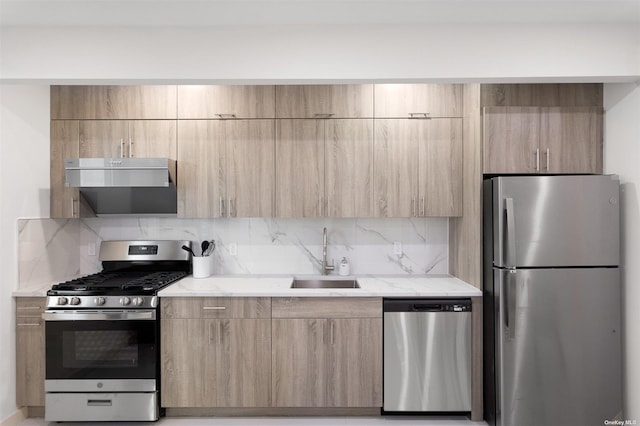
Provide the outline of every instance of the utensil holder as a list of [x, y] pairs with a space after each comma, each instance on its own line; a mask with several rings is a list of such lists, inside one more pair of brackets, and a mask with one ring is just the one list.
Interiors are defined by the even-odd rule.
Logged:
[[212, 256], [205, 256], [203, 257], [192, 257], [193, 278], [206, 278], [211, 276], [213, 268]]

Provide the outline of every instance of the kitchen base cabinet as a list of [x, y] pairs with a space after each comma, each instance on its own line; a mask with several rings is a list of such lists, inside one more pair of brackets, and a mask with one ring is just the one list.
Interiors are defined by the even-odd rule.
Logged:
[[[362, 303], [365, 307], [373, 305], [373, 309], [355, 309], [368, 318], [345, 318], [343, 308], [348, 305], [359, 305], [359, 300], [322, 299], [312, 298], [316, 309], [304, 309], [309, 306], [309, 299], [274, 299], [272, 329], [273, 352], [272, 357], [272, 398], [274, 407], [380, 407], [382, 403], [382, 319], [379, 315], [376, 299], [367, 299]], [[308, 318], [315, 315], [319, 318]]]
[[44, 324], [41, 316], [46, 304], [46, 300], [43, 296], [33, 298], [16, 298], [16, 400], [17, 406], [22, 407], [44, 406], [45, 400], [44, 384], [45, 378], [45, 357], [44, 334]]
[[271, 360], [270, 320], [258, 319], [172, 319], [161, 321], [162, 369], [161, 399], [163, 407], [270, 407]]

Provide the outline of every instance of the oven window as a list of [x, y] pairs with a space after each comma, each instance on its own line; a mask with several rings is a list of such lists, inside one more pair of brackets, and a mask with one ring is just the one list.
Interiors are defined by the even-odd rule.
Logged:
[[158, 363], [158, 321], [130, 320], [123, 321], [93, 320], [84, 320], [80, 321], [47, 321], [45, 325], [46, 379], [147, 379], [156, 377], [156, 370]]
[[63, 368], [70, 368], [108, 368], [137, 367], [139, 362], [138, 355], [138, 344], [137, 333], [133, 330], [90, 330], [86, 331], [63, 331]]

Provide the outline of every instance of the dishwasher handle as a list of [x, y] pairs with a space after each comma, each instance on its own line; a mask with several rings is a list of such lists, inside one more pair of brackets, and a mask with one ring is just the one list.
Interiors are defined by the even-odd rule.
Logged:
[[471, 299], [384, 299], [383, 306], [383, 312], [413, 312], [417, 313], [422, 312], [471, 312]]

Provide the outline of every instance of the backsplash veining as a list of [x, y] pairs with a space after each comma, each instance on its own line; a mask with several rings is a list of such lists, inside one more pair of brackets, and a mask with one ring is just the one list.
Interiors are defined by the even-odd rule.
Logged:
[[[319, 274], [322, 257], [322, 231], [325, 226], [328, 231], [328, 260], [336, 265], [344, 256], [350, 261], [352, 274], [448, 274], [448, 218], [376, 219], [305, 219], [241, 218], [222, 219], [128, 218], [96, 218], [69, 220], [39, 219], [19, 220], [20, 268], [20, 288], [47, 278], [54, 281], [75, 274], [88, 274], [102, 269], [97, 255], [88, 255], [90, 244], [95, 244], [97, 252], [101, 240], [130, 239], [183, 239], [198, 243], [206, 238], [216, 240], [214, 274]], [[394, 253], [394, 242], [401, 242], [403, 252], [399, 255]]]

